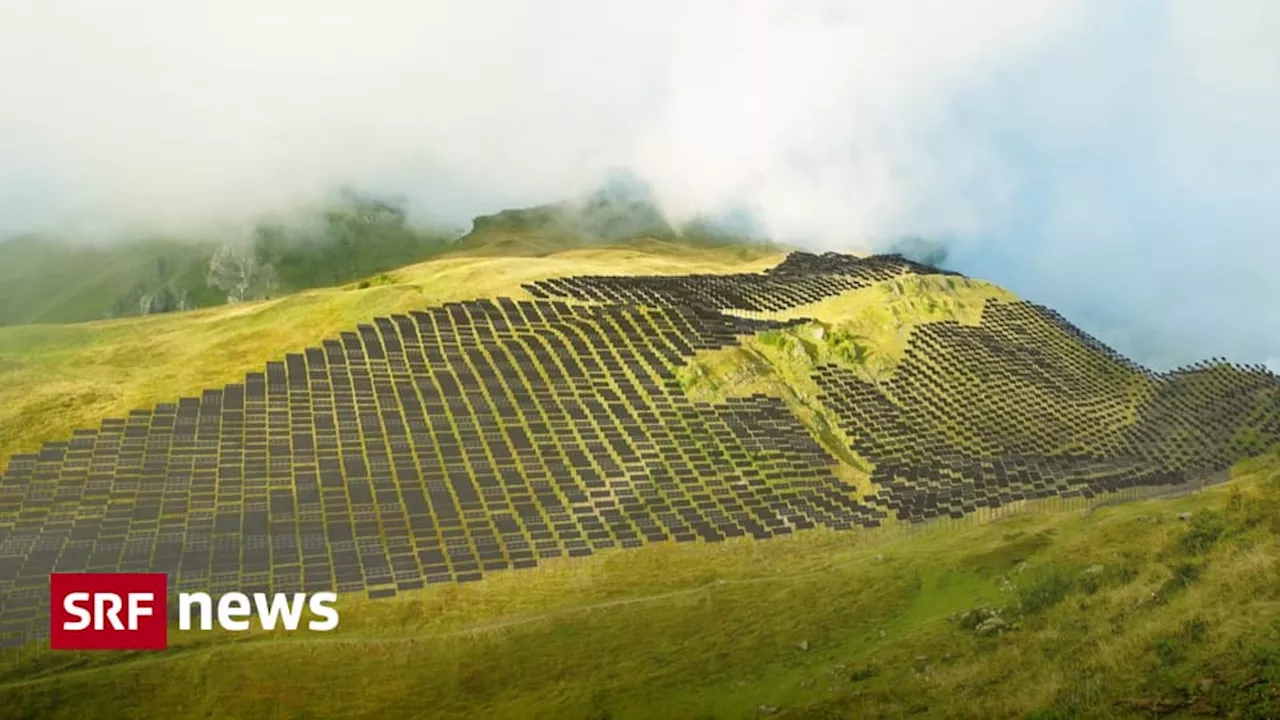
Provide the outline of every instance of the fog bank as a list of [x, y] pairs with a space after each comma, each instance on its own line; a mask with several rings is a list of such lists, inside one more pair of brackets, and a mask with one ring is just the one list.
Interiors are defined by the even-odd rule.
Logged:
[[0, 7], [0, 235], [51, 229], [101, 238], [140, 228], [200, 231], [315, 200], [344, 185], [406, 197], [419, 220], [462, 226], [476, 214], [581, 195], [621, 168], [647, 179], [673, 222], [701, 213], [744, 209], [775, 238], [816, 249], [885, 248], [907, 235], [944, 242], [951, 265], [1047, 304], [1137, 359], [1162, 367], [1215, 354], [1250, 363], [1280, 359], [1280, 211], [1280, 150], [1274, 129], [1280, 126], [1280, 5], [1262, 0], [1006, 1], [820, 2], [550, 0], [546, 2], [367, 0], [363, 3], [148, 0], [47, 0]]

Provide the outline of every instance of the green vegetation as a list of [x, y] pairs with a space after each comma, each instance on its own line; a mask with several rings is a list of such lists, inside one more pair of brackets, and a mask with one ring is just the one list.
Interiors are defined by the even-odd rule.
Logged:
[[146, 298], [158, 299], [155, 310], [175, 310], [185, 303], [189, 308], [220, 303], [225, 297], [205, 282], [205, 273], [212, 248], [210, 244], [161, 239], [102, 245], [77, 244], [56, 239], [30, 236], [0, 242], [0, 325], [78, 321], [141, 313]]
[[[954, 277], [906, 275], [773, 315], [801, 322], [743, 339], [739, 345], [699, 352], [677, 375], [684, 390], [703, 403], [760, 394], [782, 398], [821, 445], [842, 461], [842, 476], [861, 490], [868, 489], [869, 458], [930, 466], [938, 456], [993, 458], [1039, 453], [1070, 458], [1076, 483], [1144, 464], [1201, 474], [1209, 457], [1221, 457], [1222, 466], [1264, 451], [1276, 438], [1270, 430], [1280, 399], [1273, 382], [1248, 370], [1223, 365], [1156, 379], [1127, 362], [1097, 351], [1041, 314], [1028, 310], [1007, 292], [984, 283]], [[873, 415], [871, 402], [906, 424], [911, 444], [876, 452], [882, 426], [865, 418]], [[828, 381], [838, 372], [840, 383]]]
[[476, 218], [472, 230], [460, 239], [456, 233], [413, 225], [402, 207], [385, 199], [348, 191], [326, 206], [259, 220], [244, 237], [213, 236], [119, 240], [92, 244], [51, 237], [27, 236], [0, 241], [0, 325], [76, 322], [170, 312], [273, 297], [361, 280], [455, 250], [494, 256], [537, 256], [595, 245], [651, 240], [703, 248], [735, 251], [741, 260], [781, 250], [765, 240], [754, 240], [701, 218], [677, 229], [668, 224], [653, 201], [644, 195], [602, 191], [581, 200], [506, 211]]
[[[209, 307], [232, 301], [276, 296], [302, 290], [339, 284], [427, 259], [453, 247], [445, 233], [412, 227], [401, 207], [376, 198], [347, 193], [340, 200], [311, 214], [258, 222], [248, 238], [178, 238], [117, 241], [91, 244], [31, 236], [0, 242], [0, 325], [72, 322]], [[243, 281], [244, 289], [235, 290], [235, 281]]]
[[350, 196], [347, 202], [324, 208], [317, 217], [303, 223], [263, 222], [256, 227], [253, 234], [252, 247], [258, 261], [273, 268], [279, 280], [280, 289], [285, 292], [336, 285], [422, 261], [449, 249], [452, 245], [443, 233], [423, 231], [409, 224], [405, 211], [396, 205], [379, 199]]
[[[1239, 465], [1231, 483], [1181, 498], [1109, 506], [1090, 513], [1045, 508], [984, 523], [975, 520], [911, 534], [810, 531], [791, 538], [714, 544], [661, 544], [550, 564], [535, 571], [500, 573], [468, 586], [440, 586], [385, 601], [343, 600], [343, 625], [331, 635], [173, 635], [177, 648], [165, 654], [32, 654], [0, 674], [0, 715], [12, 717], [380, 717], [414, 715], [467, 718], [870, 718], [925, 714], [961, 717], [1140, 717], [1202, 713], [1258, 718], [1273, 717], [1280, 698], [1280, 521], [1280, 453]], [[1179, 569], [1190, 561], [1200, 569], [1192, 576]]]
[[[341, 628], [333, 634], [173, 633], [173, 648], [164, 654], [22, 652], [0, 670], [0, 717], [238, 717], [867, 718], [926, 714], [962, 717], [1114, 717], [1201, 713], [1274, 718], [1280, 692], [1280, 451], [1238, 465], [1230, 483], [1176, 499], [1098, 506], [1045, 501], [909, 531], [897, 522], [878, 532], [812, 530], [765, 542], [661, 543], [489, 575], [475, 584], [434, 586], [380, 601], [343, 597]], [[271, 268], [278, 287], [331, 282], [335, 287], [204, 309], [70, 325], [0, 327], [0, 460], [109, 417], [243, 378], [244, 373], [375, 317], [473, 297], [526, 297], [521, 283], [556, 276], [755, 272], [782, 260], [775, 247], [682, 237], [642, 223], [644, 239], [601, 244], [601, 237], [630, 234], [603, 215], [566, 230], [561, 209], [538, 208], [479, 219], [469, 237], [444, 249], [408, 227], [394, 206], [329, 211], [318, 223], [321, 241], [293, 226], [260, 226], [251, 262]], [[713, 402], [760, 393], [781, 397], [841, 463], [842, 477], [865, 488], [868, 468], [819, 396], [812, 370], [829, 362], [865, 381], [890, 386], [914, 330], [929, 322], [978, 323], [985, 304], [1015, 299], [1000, 288], [956, 277], [901, 277], [780, 314], [811, 321], [744, 339], [740, 346], [697, 354], [678, 379], [695, 400]], [[1044, 424], [1069, 435], [1078, 426], [1106, 435], [1153, 401], [1151, 386], [1121, 363], [1087, 351], [1062, 334], [1033, 350], [1041, 361], [1131, 392], [1080, 398], [1066, 410], [1049, 383], [987, 377], [979, 358], [932, 347], [927, 362], [943, 388], [956, 388], [947, 440], [963, 446], [967, 424], [998, 424], [1003, 393], [972, 394], [998, 380], [1060, 412]], [[399, 251], [435, 256], [396, 271], [378, 265]], [[1090, 436], [1069, 436], [1052, 450], [1089, 449]], [[388, 239], [385, 252], [365, 253], [369, 233]]]
[[698, 248], [732, 250], [746, 254], [782, 251], [782, 246], [723, 227], [698, 217], [678, 228], [671, 226], [651, 200], [595, 195], [584, 200], [505, 210], [495, 214], [477, 217], [470, 232], [458, 241], [458, 248], [489, 255], [534, 256], [603, 243], [629, 242], [641, 239]]
[[806, 375], [813, 366], [829, 362], [842, 366], [869, 382], [886, 379], [891, 376], [906, 349], [913, 330], [924, 323], [952, 321], [967, 325], [979, 324], [986, 300], [1013, 301], [1017, 298], [1004, 289], [981, 281], [937, 275], [907, 275], [773, 314], [781, 319], [811, 319], [815, 320], [790, 329], [764, 333], [745, 342], [754, 349], [770, 356], [770, 364], [789, 378], [801, 371]]
[[583, 273], [679, 274], [697, 272], [756, 272], [780, 262], [782, 255], [772, 249], [729, 246], [714, 248], [659, 241], [644, 240], [558, 251], [541, 257], [497, 256], [482, 252], [458, 251], [337, 288], [307, 291], [274, 299], [190, 311], [68, 325], [0, 326], [0, 465], [13, 453], [36, 450], [43, 440], [68, 436], [74, 428], [95, 426], [102, 418], [124, 416], [130, 410], [198, 393], [205, 388], [242, 380], [244, 374], [372, 318], [445, 302], [488, 296], [526, 297], [520, 284], [537, 279]]
[[842, 461], [844, 479], [866, 488], [867, 462], [850, 449], [852, 444], [832, 411], [819, 400], [819, 387], [813, 375], [816, 366], [829, 363], [848, 369], [869, 382], [890, 377], [906, 349], [912, 330], [925, 322], [954, 321], [972, 325], [979, 323], [985, 300], [1015, 300], [1009, 292], [987, 283], [950, 277], [909, 275], [855, 290], [777, 314], [783, 318], [814, 318], [809, 322], [744, 338], [740, 345], [700, 352], [677, 373], [683, 389], [699, 402], [721, 402], [728, 398], [763, 394], [782, 398], [820, 444]]

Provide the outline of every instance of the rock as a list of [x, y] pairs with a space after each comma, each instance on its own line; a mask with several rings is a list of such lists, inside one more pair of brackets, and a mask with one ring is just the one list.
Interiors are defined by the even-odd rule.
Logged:
[[797, 644], [797, 648], [802, 651], [808, 651], [810, 647], [809, 641], [806, 639]]
[[1104, 565], [1096, 564], [1092, 565], [1083, 571], [1083, 574], [1088, 575], [1096, 575], [1101, 574], [1104, 570]]
[[823, 340], [825, 336], [825, 329], [821, 325], [817, 325], [814, 330], [813, 335], [817, 340]]
[[757, 715], [771, 715], [776, 714], [779, 710], [777, 706], [761, 705], [757, 707]]
[[986, 636], [997, 635], [1010, 629], [1009, 624], [1004, 620], [998, 616], [994, 616], [984, 621], [975, 628], [975, 632], [979, 635]]
[[1192, 513], [1188, 512], [1181, 512], [1176, 515], [1176, 518], [1181, 521], [1189, 521], [1192, 517]]
[[998, 611], [994, 609], [986, 607], [980, 607], [968, 611], [960, 616], [959, 623], [962, 628], [972, 630], [976, 629], [984, 623], [993, 618], [998, 618]]

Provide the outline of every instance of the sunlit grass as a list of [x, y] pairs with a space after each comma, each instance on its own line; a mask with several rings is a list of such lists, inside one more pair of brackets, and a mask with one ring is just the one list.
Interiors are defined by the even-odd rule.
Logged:
[[394, 271], [363, 290], [358, 282], [339, 288], [303, 292], [273, 300], [184, 312], [74, 324], [0, 327], [0, 468], [12, 453], [36, 451], [42, 441], [64, 438], [78, 427], [95, 427], [103, 419], [197, 393], [204, 389], [242, 380], [246, 372], [261, 370], [266, 362], [303, 349], [374, 318], [454, 301], [495, 296], [527, 297], [520, 284], [542, 278], [578, 274], [657, 274], [753, 272], [772, 266], [785, 257], [776, 251], [734, 247], [704, 248], [654, 241], [642, 241], [623, 245], [587, 247], [535, 257], [453, 254]]
[[[808, 531], [764, 542], [661, 544], [545, 563], [534, 570], [495, 573], [474, 584], [436, 586], [380, 601], [348, 596], [341, 599], [342, 625], [335, 633], [177, 633], [169, 653], [24, 653], [0, 673], [0, 716], [55, 718], [398, 718], [857, 718], [920, 715], [962, 717], [1112, 717], [1170, 708], [1273, 718], [1280, 673], [1280, 455], [1241, 465], [1232, 483], [1186, 497], [1105, 507], [1089, 514], [1061, 500], [1029, 503], [1022, 514], [936, 523], [917, 531]], [[783, 257], [765, 249], [692, 247], [652, 241], [509, 257], [488, 246], [474, 254], [445, 256], [360, 283], [253, 304], [80, 325], [0, 328], [0, 459], [125, 412], [243, 378], [244, 373], [375, 317], [455, 300], [502, 295], [525, 298], [520, 283], [560, 275], [760, 271]], [[781, 395], [827, 446], [849, 446], [819, 403], [810, 372], [815, 362], [840, 362], [874, 380], [892, 373], [913, 326], [944, 319], [973, 325], [985, 299], [1012, 299], [998, 288], [956, 279], [925, 277], [894, 280], [791, 311], [819, 322], [747, 339], [742, 347], [700, 354], [681, 379], [697, 400], [761, 392]], [[957, 618], [978, 607], [997, 610], [1008, 632], [980, 635]], [[841, 472], [860, 482], [865, 465], [851, 454]]]
[[[1280, 533], [1280, 456], [1242, 465], [1232, 483], [1180, 498], [1129, 503], [1085, 513], [1052, 502], [1004, 519], [937, 525], [918, 533], [810, 531], [772, 541], [654, 545], [491, 576], [475, 584], [427, 588], [389, 600], [342, 599], [342, 627], [330, 634], [176, 634], [167, 654], [44, 654], [11, 668], [0, 680], [0, 715], [51, 717], [220, 717], [751, 718], [764, 707], [782, 717], [894, 717], [914, 713], [963, 717], [1019, 717], [1055, 707], [1091, 717], [1126, 715], [1129, 702], [1200, 702], [1254, 713], [1267, 706], [1266, 685], [1280, 679], [1280, 562], [1273, 549]], [[1175, 517], [1184, 512], [1222, 518], [1228, 531], [1193, 558], [1177, 548], [1195, 524]], [[963, 628], [954, 618], [973, 607], [997, 607], [1015, 629], [986, 637]], [[1186, 588], [1168, 590], [1172, 568], [1190, 559], [1204, 569]], [[1062, 591], [1045, 597], [1038, 587], [1052, 577], [1066, 580]], [[1257, 676], [1260, 694], [1238, 689]]]

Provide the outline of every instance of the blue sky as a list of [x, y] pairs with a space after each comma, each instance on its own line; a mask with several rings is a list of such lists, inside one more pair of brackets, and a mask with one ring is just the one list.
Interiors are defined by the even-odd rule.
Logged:
[[382, 190], [408, 198], [420, 217], [457, 226], [479, 213], [586, 193], [617, 168], [628, 168], [650, 181], [673, 218], [730, 207], [748, 207], [776, 237], [817, 249], [875, 249], [907, 233], [946, 240], [956, 267], [1046, 304], [1141, 361], [1163, 368], [1209, 356], [1280, 364], [1280, 211], [1280, 42], [1280, 4], [1263, 0], [913, 0], [901, 3], [761, 0], [550, 0], [535, 7], [517, 0], [316, 2], [153, 0], [52, 0], [0, 7], [0, 231], [53, 230], [103, 240], [151, 229], [237, 236], [248, 218], [315, 200], [342, 184]]
[[[985, 230], [956, 244], [955, 264], [971, 274], [991, 278], [1029, 298], [1052, 306], [1124, 351], [1162, 368], [1215, 355], [1252, 363], [1280, 360], [1280, 289], [1274, 279], [1280, 260], [1280, 217], [1273, 200], [1280, 191], [1280, 152], [1259, 120], [1277, 118], [1280, 53], [1248, 47], [1227, 48], [1242, 38], [1229, 36], [1171, 42], [1172, 23], [1189, 23], [1170, 2], [1120, 3], [1099, 12], [1081, 36], [1066, 35], [1044, 48], [1038, 57], [967, 101], [980, 107], [974, 120], [1016, 180], [1014, 210]], [[1045, 120], [1045, 110], [1056, 106], [1084, 120], [1057, 123]], [[1208, 77], [1191, 77], [1186, 66], [1200, 66]], [[1218, 31], [1210, 18], [1201, 33]]]

